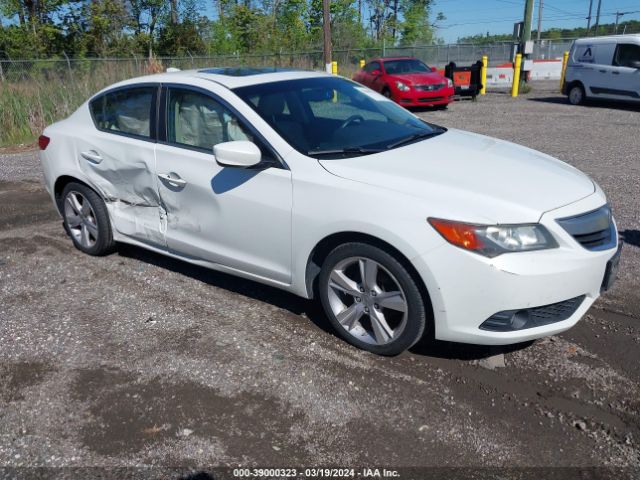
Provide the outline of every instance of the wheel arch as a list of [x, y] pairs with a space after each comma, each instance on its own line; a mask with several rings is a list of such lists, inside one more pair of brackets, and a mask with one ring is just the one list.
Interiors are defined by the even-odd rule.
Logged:
[[565, 93], [568, 97], [570, 91], [573, 87], [578, 86], [582, 88], [583, 94], [586, 99], [587, 93], [586, 88], [581, 80], [573, 80], [565, 84]]
[[422, 278], [415, 267], [403, 253], [391, 244], [375, 236], [365, 233], [350, 231], [344, 231], [331, 234], [325, 237], [317, 243], [310, 253], [307, 262], [305, 273], [305, 284], [307, 292], [309, 298], [313, 299], [317, 297], [317, 283], [322, 264], [331, 251], [338, 246], [346, 243], [357, 242], [365, 243], [379, 248], [385, 251], [399, 261], [409, 273], [416, 284], [425, 302], [425, 309], [427, 310], [429, 318], [433, 319], [433, 308], [429, 292]]
[[62, 207], [62, 194], [66, 186], [70, 183], [78, 183], [85, 186], [90, 189], [94, 191], [98, 196], [104, 200], [104, 198], [100, 191], [87, 182], [80, 179], [71, 175], [61, 175], [55, 180], [53, 189], [54, 195], [55, 203], [57, 207], [60, 214], [63, 212]]

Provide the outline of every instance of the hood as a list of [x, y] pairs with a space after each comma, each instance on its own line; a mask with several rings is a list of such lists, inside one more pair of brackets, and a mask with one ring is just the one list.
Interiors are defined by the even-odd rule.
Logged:
[[435, 84], [446, 83], [446, 78], [440, 74], [436, 72], [432, 72], [428, 73], [418, 73], [396, 74], [388, 75], [393, 80], [398, 80], [408, 82], [414, 85], [428, 85]]
[[431, 215], [442, 215], [449, 219], [472, 222], [513, 223], [537, 222], [543, 213], [575, 202], [595, 192], [595, 185], [587, 176], [571, 166], [540, 152], [508, 142], [484, 136], [452, 129], [439, 136], [382, 153], [346, 159], [320, 161], [321, 165], [332, 174], [348, 179], [393, 190], [424, 199], [430, 207]]

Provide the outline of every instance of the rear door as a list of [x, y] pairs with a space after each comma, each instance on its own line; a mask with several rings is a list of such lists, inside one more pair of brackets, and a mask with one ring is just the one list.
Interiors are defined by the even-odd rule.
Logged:
[[113, 227], [121, 234], [162, 248], [165, 244], [161, 224], [158, 190], [155, 172], [156, 104], [160, 84], [137, 84], [108, 91], [93, 99], [89, 106], [94, 125], [83, 126], [76, 136], [76, 157], [80, 168], [95, 187], [99, 189], [111, 208]]

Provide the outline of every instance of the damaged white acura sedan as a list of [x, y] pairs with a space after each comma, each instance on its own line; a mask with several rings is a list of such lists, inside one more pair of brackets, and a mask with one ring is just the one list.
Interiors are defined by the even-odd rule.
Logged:
[[99, 92], [68, 118], [47, 128], [39, 142], [47, 188], [76, 248], [94, 256], [108, 253], [116, 242], [126, 242], [190, 262], [281, 288], [306, 298], [319, 298], [337, 333], [352, 344], [378, 354], [391, 355], [404, 351], [426, 334], [437, 339], [478, 344], [509, 344], [554, 334], [572, 327], [615, 278], [620, 251], [616, 227], [603, 192], [591, 179], [574, 168], [544, 154], [500, 140], [428, 124], [386, 98], [352, 81], [322, 73], [251, 69], [212, 69], [161, 74], [125, 81]]

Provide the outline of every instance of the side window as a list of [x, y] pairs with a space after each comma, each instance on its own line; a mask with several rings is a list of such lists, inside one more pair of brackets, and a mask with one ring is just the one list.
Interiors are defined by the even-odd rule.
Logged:
[[229, 141], [248, 140], [253, 142], [253, 137], [234, 114], [221, 104], [208, 95], [193, 91], [170, 88], [168, 92], [167, 117], [167, 139], [170, 143], [200, 148], [210, 152], [215, 144]]
[[152, 109], [157, 88], [150, 86], [128, 88], [105, 94], [93, 100], [90, 104], [90, 108], [95, 125], [99, 130], [147, 138], [152, 138]]
[[634, 63], [636, 62], [640, 62], [640, 45], [634, 44], [618, 44], [616, 50], [613, 61], [613, 65], [618, 66], [635, 68]]
[[596, 46], [589, 44], [587, 45], [580, 45], [576, 46], [574, 53], [574, 61], [581, 63], [594, 63], [596, 55]]
[[381, 70], [380, 63], [376, 61], [373, 62], [371, 62], [365, 66], [365, 71], [369, 73], [370, 73], [376, 70]]

